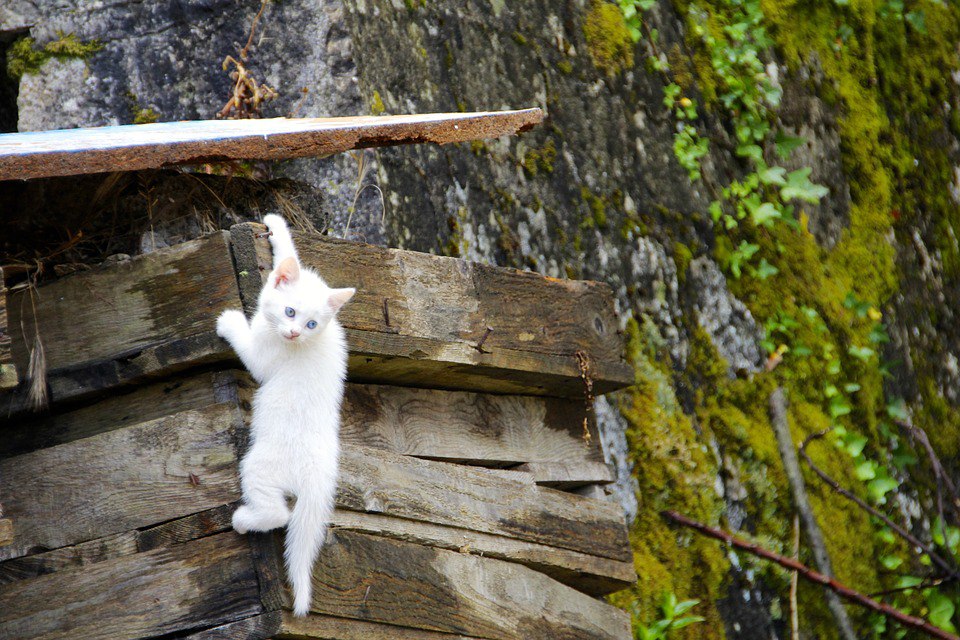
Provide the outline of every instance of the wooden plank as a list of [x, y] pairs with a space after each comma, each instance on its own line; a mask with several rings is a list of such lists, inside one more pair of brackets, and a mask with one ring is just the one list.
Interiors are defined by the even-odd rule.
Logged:
[[69, 442], [101, 433], [168, 416], [190, 409], [199, 409], [221, 402], [237, 402], [236, 390], [238, 379], [248, 379], [247, 374], [233, 371], [217, 371], [179, 377], [150, 385], [121, 389], [124, 393], [114, 393], [90, 405], [67, 412], [41, 417], [20, 417], [8, 421], [3, 427], [3, 436], [0, 440], [0, 458], [16, 455]]
[[[236, 307], [240, 298], [226, 232], [219, 232], [206, 237], [136, 257], [127, 262], [71, 275], [39, 287], [35, 310], [47, 356], [52, 402], [73, 399], [109, 388], [140, 381], [185, 367], [232, 357], [229, 346], [215, 335], [215, 319], [222, 310]], [[10, 324], [33, 326], [33, 305], [19, 303], [24, 291], [11, 294]], [[23, 371], [30, 357], [26, 345], [14, 335], [13, 356], [18, 368]], [[12, 397], [4, 393], [7, 406], [0, 406], [3, 416], [21, 408], [23, 394]]]
[[238, 407], [224, 404], [179, 414], [22, 455], [0, 460], [0, 477], [4, 478], [6, 514], [16, 521], [14, 544], [0, 548], [0, 559], [7, 559], [147, 526], [239, 500], [236, 440], [242, 421]]
[[13, 388], [17, 386], [19, 378], [16, 366], [13, 361], [11, 350], [11, 331], [8, 325], [7, 304], [7, 294], [2, 267], [0, 267], [0, 390]]
[[[355, 286], [359, 292], [338, 316], [347, 331], [350, 348], [350, 378], [355, 381], [378, 382], [452, 389], [470, 389], [509, 393], [583, 397], [584, 391], [577, 352], [586, 354], [595, 393], [600, 394], [632, 384], [634, 375], [623, 359], [623, 347], [609, 287], [603, 283], [551, 279], [534, 273], [498, 268], [456, 259], [294, 233], [302, 263], [317, 269], [331, 286]], [[257, 237], [265, 228], [252, 222], [231, 227], [231, 240], [238, 271], [245, 276], [241, 288], [248, 309], [253, 303], [257, 272], [265, 278], [270, 264], [268, 239]]]
[[544, 545], [459, 528], [447, 527], [375, 514], [336, 510], [330, 524], [337, 528], [382, 536], [428, 546], [515, 562], [528, 566], [580, 591], [598, 596], [605, 595], [625, 588], [636, 582], [636, 574], [632, 562], [612, 560]]
[[339, 530], [330, 535], [314, 569], [312, 610], [321, 614], [495, 640], [577, 638], [626, 640], [630, 638], [629, 619], [626, 613], [559, 583], [540, 573], [523, 566], [498, 560]]
[[94, 639], [139, 638], [216, 625], [262, 612], [255, 574], [247, 541], [232, 533], [226, 533], [185, 544], [144, 553], [129, 555], [83, 567], [0, 586], [0, 637], [22, 640], [42, 639], [46, 640], [82, 638]]
[[9, 519], [4, 518], [0, 520], [0, 546], [8, 545], [12, 543], [14, 538], [13, 522]]
[[285, 610], [282, 614], [281, 631], [277, 638], [297, 640], [420, 640], [480, 640], [474, 637], [415, 629], [316, 614], [311, 614], [306, 617], [296, 617]]
[[608, 484], [615, 480], [613, 472], [607, 464], [601, 461], [578, 461], [574, 462], [534, 462], [521, 464], [511, 469], [530, 473], [538, 484], [565, 490], [575, 489], [592, 484]]
[[270, 611], [265, 613], [222, 625], [185, 636], [181, 640], [260, 640], [274, 637], [280, 630], [282, 623], [281, 611]]
[[344, 509], [380, 514], [498, 535], [621, 561], [629, 561], [631, 556], [622, 510], [613, 504], [497, 476], [484, 469], [407, 457], [366, 447], [343, 445], [340, 480], [337, 497], [337, 506]]
[[138, 552], [138, 534], [134, 530], [112, 535], [49, 551], [0, 562], [0, 585], [48, 574], [67, 569], [86, 566], [125, 555], [129, 555]]
[[5, 134], [0, 135], [0, 180], [22, 179], [165, 167], [177, 164], [198, 164], [231, 160], [275, 160], [314, 156], [321, 157], [346, 150], [393, 145], [430, 142], [440, 144], [503, 136], [522, 132], [541, 122], [544, 113], [538, 108], [515, 111], [410, 115], [289, 119], [285, 118], [175, 122]]

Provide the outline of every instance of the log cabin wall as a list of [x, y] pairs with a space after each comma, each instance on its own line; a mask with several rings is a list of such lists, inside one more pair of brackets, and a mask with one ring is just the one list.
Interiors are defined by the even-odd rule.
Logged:
[[[46, 344], [52, 409], [41, 417], [27, 412], [22, 387], [0, 392], [0, 501], [11, 532], [0, 538], [0, 638], [198, 638], [630, 638], [628, 616], [600, 599], [636, 581], [622, 510], [602, 496], [611, 478], [585, 398], [588, 381], [596, 395], [630, 384], [633, 372], [623, 364], [611, 291], [599, 283], [566, 281], [430, 255], [297, 235], [300, 258], [335, 286], [357, 286], [358, 294], [341, 314], [351, 348], [349, 381], [343, 411], [341, 477], [331, 531], [315, 568], [311, 616], [293, 619], [282, 573], [282, 533], [239, 536], [230, 529], [230, 516], [240, 497], [237, 463], [244, 450], [253, 384], [215, 330], [216, 316], [228, 307], [252, 310], [271, 256], [260, 225], [244, 224], [179, 245], [42, 284], [34, 305], [22, 304], [22, 290], [6, 296], [10, 327], [36, 323]], [[13, 331], [9, 362], [23, 372], [30, 352]]]

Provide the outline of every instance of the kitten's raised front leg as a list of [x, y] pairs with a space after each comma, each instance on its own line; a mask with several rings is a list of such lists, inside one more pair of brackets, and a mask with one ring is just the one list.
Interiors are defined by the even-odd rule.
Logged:
[[273, 263], [275, 270], [283, 260], [289, 257], [293, 258], [299, 262], [292, 238], [287, 225], [284, 219], [278, 215], [274, 214], [269, 214], [263, 217], [263, 222], [271, 233], [270, 239], [273, 255]]
[[238, 355], [244, 365], [258, 381], [262, 381], [262, 374], [259, 363], [254, 353], [253, 333], [245, 316], [240, 310], [226, 310], [217, 319], [217, 334], [226, 340]]

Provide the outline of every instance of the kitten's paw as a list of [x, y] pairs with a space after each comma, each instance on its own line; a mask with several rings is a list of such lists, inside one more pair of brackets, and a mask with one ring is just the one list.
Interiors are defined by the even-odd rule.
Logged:
[[276, 234], [280, 230], [287, 231], [287, 225], [284, 219], [280, 216], [276, 214], [269, 214], [263, 217], [263, 222], [266, 227], [267, 225], [268, 230]]
[[218, 317], [217, 324], [217, 334], [221, 337], [228, 340], [249, 328], [245, 315], [240, 310], [226, 310]]
[[250, 508], [246, 506], [240, 506], [234, 513], [232, 517], [232, 526], [237, 533], [242, 535], [248, 532], [249, 528]]

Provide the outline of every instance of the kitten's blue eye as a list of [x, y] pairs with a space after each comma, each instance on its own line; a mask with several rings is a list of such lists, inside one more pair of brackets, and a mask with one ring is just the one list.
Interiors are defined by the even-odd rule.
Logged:
[[316, 328], [317, 324], [318, 323], [314, 320], [309, 320], [311, 321], [307, 322], [306, 326], [308, 329], [312, 329]]
[[295, 311], [292, 307], [286, 307], [285, 309], [285, 313], [287, 317], [293, 318], [294, 317], [296, 312]]

